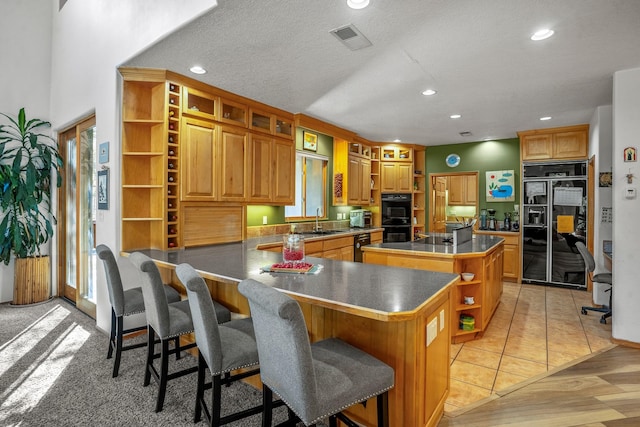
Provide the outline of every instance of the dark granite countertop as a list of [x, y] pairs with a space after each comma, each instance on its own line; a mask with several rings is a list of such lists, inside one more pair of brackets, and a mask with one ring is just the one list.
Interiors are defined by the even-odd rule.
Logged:
[[[342, 237], [350, 235], [357, 235], [365, 233], [370, 233], [385, 230], [382, 228], [377, 228], [358, 228], [340, 229], [324, 230], [329, 232], [329, 234], [315, 234], [308, 232], [299, 233], [308, 241], [312, 241], [338, 237]], [[274, 235], [269, 235], [247, 239], [247, 241], [250, 245], [254, 243], [254, 247], [259, 247], [262, 245], [268, 245], [276, 243], [282, 243], [282, 234], [276, 234]]]
[[409, 242], [391, 242], [375, 244], [363, 247], [363, 251], [391, 250], [402, 251], [410, 251], [416, 254], [464, 255], [480, 254], [488, 251], [505, 240], [502, 237], [485, 234], [478, 235], [474, 234], [472, 240], [455, 247], [445, 240], [451, 238], [452, 233], [430, 233], [428, 237]]
[[317, 274], [274, 273], [261, 272], [261, 268], [282, 261], [281, 253], [257, 250], [255, 246], [267, 238], [256, 238], [241, 242], [166, 251], [158, 250], [140, 250], [157, 262], [171, 267], [183, 263], [189, 263], [205, 277], [229, 283], [236, 283], [247, 278], [252, 278], [318, 305], [346, 311], [368, 317], [388, 321], [404, 319], [419, 309], [433, 297], [459, 278], [457, 274], [443, 273], [319, 258], [307, 257], [307, 262], [323, 265]]

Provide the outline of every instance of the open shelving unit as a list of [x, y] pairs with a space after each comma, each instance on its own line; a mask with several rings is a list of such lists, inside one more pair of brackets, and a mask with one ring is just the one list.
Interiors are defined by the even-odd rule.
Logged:
[[179, 224], [178, 220], [179, 202], [178, 186], [179, 174], [178, 166], [181, 87], [175, 83], [167, 82], [163, 73], [149, 73], [141, 79], [139, 73], [124, 71], [123, 76], [122, 135], [122, 250], [130, 250], [149, 247], [163, 249], [179, 247]]
[[425, 167], [426, 165], [425, 150], [416, 148], [414, 151], [413, 190], [413, 202], [412, 235], [415, 239], [419, 238], [419, 234], [425, 233], [426, 227], [426, 215], [425, 204], [426, 190]]

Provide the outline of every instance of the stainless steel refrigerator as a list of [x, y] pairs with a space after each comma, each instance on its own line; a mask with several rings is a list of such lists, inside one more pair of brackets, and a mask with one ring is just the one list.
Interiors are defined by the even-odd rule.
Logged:
[[547, 284], [577, 288], [586, 288], [585, 264], [575, 245], [577, 241], [587, 242], [587, 165], [585, 161], [578, 162], [532, 162], [523, 164], [522, 180], [523, 184], [521, 221], [522, 231], [522, 283]]

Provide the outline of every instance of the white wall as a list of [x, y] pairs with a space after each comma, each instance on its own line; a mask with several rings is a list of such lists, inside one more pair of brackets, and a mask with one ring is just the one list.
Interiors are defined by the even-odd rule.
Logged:
[[[1, 34], [3, 40], [19, 37], [26, 39], [36, 56], [51, 57], [41, 75], [27, 72], [22, 67], [8, 77], [3, 68], [2, 91], [18, 84], [34, 92], [40, 88], [47, 97], [34, 112], [39, 112], [49, 119], [56, 130], [61, 130], [78, 119], [95, 111], [97, 122], [97, 137], [99, 142], [110, 141], [110, 192], [112, 202], [108, 211], [100, 211], [97, 221], [97, 243], [105, 243], [118, 253], [120, 244], [119, 226], [120, 198], [120, 137], [117, 66], [166, 35], [194, 19], [217, 5], [216, 0], [192, 0], [187, 2], [171, 0], [93, 0], [69, 1], [58, 14], [58, 0], [10, 0], [3, 2]], [[98, 269], [97, 310], [97, 326], [105, 330], [110, 328], [110, 309], [103, 271], [100, 265]], [[7, 280], [3, 269], [0, 293], [4, 300], [11, 300], [13, 279]], [[13, 62], [24, 62], [22, 53], [31, 50], [15, 48], [11, 52]], [[33, 21], [32, 14], [40, 10], [47, 10], [47, 18]], [[7, 10], [15, 13], [7, 16]]]
[[[602, 244], [603, 240], [612, 240], [612, 223], [601, 223], [601, 208], [612, 206], [612, 187], [598, 187], [599, 172], [612, 172], [612, 105], [598, 107], [594, 113], [590, 125], [590, 133], [589, 140], [590, 150], [589, 157], [595, 156], [595, 188], [593, 204], [594, 212], [594, 233], [593, 237], [594, 247], [593, 255], [596, 262], [596, 272], [605, 271]], [[594, 303], [609, 305], [609, 293], [604, 291], [611, 287], [604, 284], [594, 283]]]
[[[53, 5], [52, 1], [32, 0], [12, 0], [3, 2], [0, 17], [0, 38], [3, 42], [0, 57], [1, 78], [0, 83], [0, 112], [16, 116], [20, 108], [24, 107], [28, 118], [49, 119], [51, 56], [50, 50], [51, 28]], [[0, 264], [0, 302], [12, 301], [13, 297], [14, 262], [12, 260], [9, 265]]]
[[[638, 162], [623, 162], [623, 150], [630, 146], [640, 150], [640, 68], [615, 72], [614, 77], [613, 106], [613, 217], [613, 231], [614, 251], [613, 274], [614, 289], [613, 296], [613, 321], [612, 334], [615, 339], [640, 343], [640, 328], [638, 328], [638, 308], [640, 304], [640, 286], [638, 278], [638, 256], [640, 252], [640, 226], [638, 225], [640, 217], [640, 198], [625, 199], [625, 190], [630, 187], [640, 190], [640, 168]], [[627, 184], [626, 176], [629, 172], [634, 175], [632, 184]]]

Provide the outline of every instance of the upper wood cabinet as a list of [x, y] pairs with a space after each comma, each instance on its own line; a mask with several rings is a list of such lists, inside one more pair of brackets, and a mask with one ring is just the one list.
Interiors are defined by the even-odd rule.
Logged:
[[249, 127], [252, 130], [266, 133], [284, 138], [290, 139], [294, 139], [294, 131], [293, 118], [258, 109], [250, 108], [249, 113], [250, 118]]
[[387, 192], [408, 193], [413, 191], [412, 189], [413, 167], [412, 163], [406, 163], [382, 161], [380, 165], [381, 185], [381, 192], [383, 193]]
[[249, 182], [249, 202], [255, 202], [270, 203], [272, 200], [272, 168], [273, 146], [274, 142], [272, 137], [250, 133], [249, 164], [250, 175]]
[[187, 201], [217, 201], [217, 188], [216, 145], [216, 125], [211, 122], [185, 116], [182, 120], [182, 128], [180, 144], [181, 199]]
[[283, 140], [275, 138], [273, 144], [273, 158], [272, 175], [273, 179], [272, 188], [272, 203], [280, 205], [294, 205], [295, 189], [295, 145], [293, 140]]
[[337, 178], [341, 176], [342, 180], [334, 181], [333, 196], [333, 205], [343, 206], [347, 205], [356, 206], [368, 206], [371, 202], [371, 182], [372, 178], [371, 169], [371, 146], [358, 141], [358, 142], [349, 141], [338, 137], [334, 137], [333, 166], [333, 173]]
[[244, 201], [246, 198], [246, 172], [248, 132], [243, 129], [230, 126], [221, 126], [220, 129], [218, 150], [220, 159], [219, 169], [220, 193], [219, 200], [224, 201]]
[[555, 159], [568, 160], [573, 160], [586, 159], [588, 156], [588, 125], [578, 125], [569, 127], [544, 129], [518, 132], [520, 138], [521, 154], [522, 161], [555, 160]]
[[448, 193], [448, 205], [475, 206], [477, 202], [477, 194], [478, 192], [477, 175], [452, 175], [448, 177], [447, 187]]
[[250, 137], [249, 160], [249, 195], [248, 202], [257, 203], [285, 205], [294, 203], [295, 175], [295, 147], [293, 141], [270, 137], [270, 136], [251, 133]]
[[187, 87], [184, 87], [183, 92], [182, 114], [193, 116], [206, 119], [215, 120], [219, 101], [219, 97], [209, 93], [199, 90]]
[[412, 147], [397, 145], [386, 145], [381, 147], [381, 160], [386, 161], [391, 161], [412, 162], [413, 158], [413, 149]]
[[371, 164], [370, 160], [352, 155], [349, 155], [348, 160], [348, 183], [347, 200], [349, 205], [369, 205], [371, 196]]

